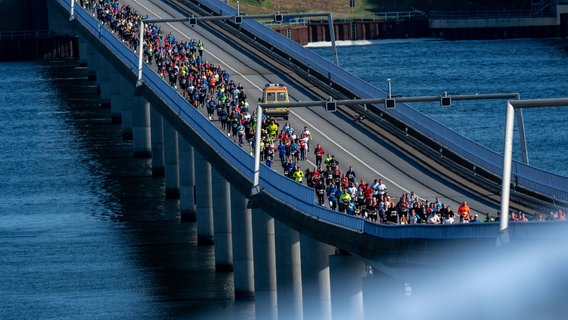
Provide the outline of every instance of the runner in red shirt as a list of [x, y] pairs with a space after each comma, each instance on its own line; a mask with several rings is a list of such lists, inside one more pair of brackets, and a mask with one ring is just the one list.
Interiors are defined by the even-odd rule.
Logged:
[[316, 148], [314, 149], [314, 153], [316, 157], [316, 166], [318, 166], [322, 164], [323, 157], [324, 153], [324, 149], [322, 148], [320, 144], [317, 144]]

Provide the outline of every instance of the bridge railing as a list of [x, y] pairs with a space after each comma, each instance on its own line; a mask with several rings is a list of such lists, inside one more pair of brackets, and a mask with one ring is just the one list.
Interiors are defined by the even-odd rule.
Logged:
[[[373, 12], [370, 14], [352, 14], [348, 13], [342, 14], [334, 14], [334, 22], [365, 21], [397, 22], [404, 21], [422, 19], [426, 16], [426, 12], [415, 10], [413, 11], [385, 12]], [[309, 20], [305, 18], [292, 18], [288, 20], [284, 20], [282, 23], [278, 23], [271, 21], [263, 21], [264, 25], [269, 27], [287, 25], [306, 25], [308, 22], [313, 23], [327, 23], [327, 19], [321, 16], [319, 19], [311, 18]]]
[[[500, 228], [498, 223], [491, 224], [451, 225], [456, 228], [447, 228], [443, 226], [419, 225], [410, 226], [398, 225], [380, 225], [361, 218], [337, 212], [315, 204], [315, 189], [297, 183], [290, 179], [261, 164], [260, 184], [266, 191], [283, 203], [321, 221], [380, 238], [403, 238], [424, 239], [447, 238], [494, 238]], [[217, 150], [227, 163], [233, 166], [251, 181], [253, 180], [254, 159], [249, 153], [226, 137], [224, 133], [215, 126], [197, 110], [193, 107], [173, 88], [169, 85], [153, 70], [148, 66], [144, 64], [143, 80], [164, 100], [171, 109], [183, 118], [185, 122], [195, 130], [199, 136]], [[97, 35], [101, 42], [116, 54], [118, 58], [136, 74], [137, 68], [137, 55], [107, 30], [93, 17], [79, 7], [75, 12], [77, 21], [87, 28], [92, 34]], [[509, 224], [513, 236], [530, 234], [526, 226], [535, 224]], [[68, 2], [63, 0], [57, 0], [63, 4]], [[563, 227], [554, 227], [559, 230]]]
[[[388, 110], [381, 105], [373, 107], [382, 112], [389, 114], [461, 156], [477, 166], [485, 169], [497, 176], [502, 176], [503, 169], [503, 156], [478, 144], [471, 140], [464, 137], [403, 103], [397, 103], [397, 108]], [[241, 25], [242, 28], [267, 42], [271, 46], [293, 57], [302, 57], [302, 62], [310, 69], [328, 78], [330, 82], [334, 82], [352, 92], [361, 98], [373, 99], [386, 97], [386, 93], [358, 78], [308, 49], [303, 47], [284, 36], [251, 19], [245, 19]], [[512, 182], [539, 193], [564, 201], [568, 201], [568, 178], [524, 164], [518, 161], [514, 161], [512, 175]], [[225, 15], [237, 15], [235, 9], [218, 0], [201, 0], [200, 5], [208, 7], [213, 11]]]
[[46, 30], [40, 29], [42, 30], [26, 30], [4, 31], [0, 31], [0, 40], [7, 40], [28, 39], [40, 39], [47, 38], [51, 36], [50, 30]]
[[[143, 64], [143, 81], [149, 85], [173, 111], [183, 118], [185, 122], [198, 132], [200, 136], [216, 149], [226, 158], [227, 162], [232, 164], [238, 170], [246, 175], [252, 181], [253, 170], [254, 166], [254, 159], [245, 151], [231, 140], [226, 138], [225, 133], [221, 132], [218, 128], [214, 126], [197, 110], [193, 107], [173, 88], [169, 85], [151, 68], [147, 64]], [[80, 8], [75, 8], [75, 18], [80, 22], [108, 48], [131, 70], [133, 74], [136, 74], [138, 69], [138, 56], [131, 50], [109, 30], [104, 27], [101, 23], [87, 12]]]
[[519, 18], [530, 18], [534, 16], [531, 10], [480, 10], [478, 11], [432, 11], [428, 14], [430, 19], [455, 20], [482, 19], [496, 19]]

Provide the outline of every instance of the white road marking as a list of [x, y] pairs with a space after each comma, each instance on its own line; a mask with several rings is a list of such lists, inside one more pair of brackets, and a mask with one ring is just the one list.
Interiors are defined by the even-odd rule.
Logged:
[[[344, 152], [349, 155], [355, 159], [363, 165], [386, 181], [407, 193], [410, 192], [398, 184], [393, 180], [388, 178], [386, 175], [382, 174], [371, 166], [362, 160], [334, 141], [328, 136], [312, 124], [307, 121], [291, 110], [290, 112], [295, 116], [317, 132], [322, 136], [329, 140], [333, 144]], [[244, 75], [232, 67], [227, 63], [218, 57], [208, 50], [204, 49], [204, 51], [216, 59], [221, 63], [226, 66], [235, 73], [239, 75], [254, 87], [260, 91], [262, 91], [262, 88], [258, 86], [249, 79]], [[136, 0], [133, 1], [137, 3], [158, 19], [163, 19], [159, 15], [154, 12], [140, 2]], [[188, 39], [192, 39], [191, 38], [170, 23], [165, 23], [182, 35]], [[307, 161], [311, 164], [315, 166], [315, 164], [308, 160]]]

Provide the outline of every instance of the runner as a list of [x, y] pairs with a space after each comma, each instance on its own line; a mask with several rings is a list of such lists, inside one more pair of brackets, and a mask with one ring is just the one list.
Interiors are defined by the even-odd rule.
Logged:
[[316, 159], [316, 166], [318, 166], [322, 165], [323, 156], [325, 151], [324, 150], [319, 143], [314, 150], [314, 152]]

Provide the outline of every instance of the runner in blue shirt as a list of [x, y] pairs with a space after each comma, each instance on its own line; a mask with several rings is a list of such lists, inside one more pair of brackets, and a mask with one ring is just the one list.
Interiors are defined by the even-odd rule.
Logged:
[[327, 190], [327, 194], [330, 206], [330, 207], [332, 210], [336, 210], [337, 206], [337, 199], [338, 201], [337, 195], [338, 189], [334, 183], [332, 183], [328, 186]]
[[277, 148], [279, 155], [280, 160], [283, 166], [285, 164], [286, 152], [286, 146], [280, 142], [279, 146]]

